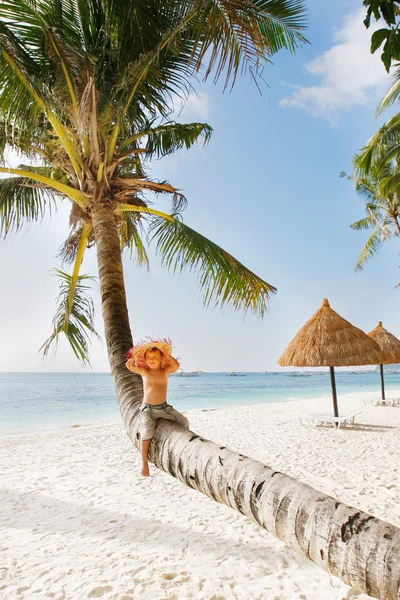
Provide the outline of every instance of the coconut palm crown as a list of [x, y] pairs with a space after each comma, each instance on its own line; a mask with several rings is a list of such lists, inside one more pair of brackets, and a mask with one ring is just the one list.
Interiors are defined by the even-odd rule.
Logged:
[[[0, 172], [9, 176], [0, 180], [0, 228], [4, 236], [41, 218], [61, 201], [71, 202], [70, 234], [60, 252], [63, 261], [73, 265], [72, 276], [59, 271], [61, 281], [60, 304], [53, 323], [54, 332], [44, 346], [46, 352], [61, 331], [65, 332], [76, 355], [86, 361], [88, 336], [93, 330], [93, 307], [79, 269], [86, 249], [98, 243], [92, 215], [101, 207], [109, 207], [108, 219], [114, 221], [121, 247], [135, 253], [140, 264], [148, 264], [145, 241], [154, 240], [163, 262], [169, 269], [196, 268], [206, 304], [218, 302], [253, 311], [261, 317], [275, 288], [254, 274], [224, 250], [183, 223], [180, 213], [185, 205], [185, 197], [171, 183], [152, 180], [145, 174], [147, 163], [200, 141], [208, 143], [212, 129], [205, 123], [180, 124], [170, 119], [172, 99], [177, 96], [184, 100], [198, 77], [224, 78], [225, 87], [232, 87], [240, 70], [248, 70], [256, 79], [265, 61], [282, 47], [292, 51], [305, 40], [302, 34], [304, 13], [303, 3], [295, 0], [266, 1], [166, 0], [4, 0], [0, 4], [0, 151], [4, 160], [7, 148], [19, 153], [26, 161], [17, 168], [0, 167]], [[168, 214], [152, 209], [151, 194], [169, 194], [172, 199], [172, 213]]]

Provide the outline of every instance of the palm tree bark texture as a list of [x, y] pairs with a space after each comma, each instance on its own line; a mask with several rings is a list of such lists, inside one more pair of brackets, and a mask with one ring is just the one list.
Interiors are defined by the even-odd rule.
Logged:
[[[188, 486], [238, 511], [283, 541], [286, 545], [359, 591], [383, 600], [400, 600], [400, 529], [343, 503], [261, 463], [216, 444], [176, 424], [159, 422], [148, 456], [155, 466], [175, 477]], [[140, 451], [139, 422], [139, 410], [143, 392], [141, 378], [129, 372], [125, 366], [125, 354], [132, 341], [126, 304], [120, 244], [112, 205], [106, 201], [92, 212], [97, 251], [102, 306], [108, 353], [122, 417], [131, 439]]]

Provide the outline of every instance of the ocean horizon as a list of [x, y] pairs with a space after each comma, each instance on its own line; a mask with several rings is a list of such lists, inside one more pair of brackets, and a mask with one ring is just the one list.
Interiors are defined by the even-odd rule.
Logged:
[[[120, 415], [111, 374], [107, 372], [97, 373], [2, 372], [0, 376], [0, 435], [38, 431], [89, 423], [119, 420]], [[169, 378], [168, 401], [179, 410], [205, 409], [281, 402], [329, 396], [331, 391], [329, 371], [305, 371], [279, 372], [235, 372], [235, 376], [231, 376], [231, 372], [205, 372], [193, 377], [174, 375]], [[336, 382], [340, 408], [340, 396], [357, 392], [370, 392], [371, 396], [380, 394], [380, 376], [375, 370], [355, 371], [336, 371]], [[385, 373], [385, 388], [390, 396], [390, 389], [400, 389], [400, 373]]]

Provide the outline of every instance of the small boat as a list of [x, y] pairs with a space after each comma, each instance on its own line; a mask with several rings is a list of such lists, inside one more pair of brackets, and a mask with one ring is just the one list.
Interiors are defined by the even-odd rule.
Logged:
[[177, 376], [182, 377], [195, 377], [199, 376], [202, 372], [201, 371], [197, 371], [187, 372], [181, 371], [181, 372], [177, 374]]
[[286, 374], [286, 376], [293, 377], [308, 377], [313, 375], [310, 373], [297, 373], [293, 372], [295, 373], [290, 373]]

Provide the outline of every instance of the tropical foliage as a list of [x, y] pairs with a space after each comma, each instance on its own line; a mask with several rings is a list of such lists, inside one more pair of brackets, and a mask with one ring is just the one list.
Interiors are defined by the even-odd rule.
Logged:
[[[365, 205], [365, 217], [351, 224], [351, 228], [355, 230], [372, 230], [360, 254], [354, 270], [362, 270], [366, 261], [371, 258], [379, 251], [383, 244], [394, 236], [400, 236], [400, 197], [399, 178], [400, 172], [397, 162], [393, 162], [380, 169], [375, 165], [371, 167], [365, 176], [354, 175], [348, 178], [353, 181], [357, 193]], [[355, 164], [357, 165], [358, 156], [355, 156]], [[343, 171], [341, 176], [347, 176]]]
[[372, 35], [371, 40], [371, 53], [374, 53], [383, 43], [383, 50], [381, 54], [381, 59], [388, 73], [391, 66], [392, 60], [400, 61], [400, 34], [398, 30], [400, 22], [400, 4], [399, 0], [364, 0], [363, 3], [367, 8], [367, 14], [364, 23], [367, 28], [370, 27], [372, 15], [378, 22], [382, 17], [388, 26], [375, 31]]
[[[71, 310], [84, 328], [93, 329], [93, 313], [78, 294], [79, 269], [86, 249], [97, 244], [91, 214], [100, 204], [111, 203], [121, 247], [136, 255], [139, 264], [148, 265], [146, 235], [150, 233], [165, 265], [173, 270], [196, 267], [206, 302], [230, 303], [234, 308], [250, 309], [262, 316], [274, 287], [252, 273], [226, 252], [184, 224], [181, 215], [186, 200], [172, 184], [150, 179], [146, 173], [147, 163], [199, 142], [208, 143], [212, 129], [205, 123], [181, 124], [171, 119], [173, 99], [185, 99], [199, 78], [223, 79], [225, 87], [232, 87], [239, 72], [248, 71], [256, 79], [265, 61], [281, 48], [293, 50], [303, 42], [304, 8], [301, 1], [289, 0], [222, 0], [141, 0], [5, 0], [0, 3], [0, 151], [3, 159], [8, 148], [21, 155], [24, 163], [15, 169], [1, 167], [0, 172], [9, 175], [0, 182], [0, 228], [4, 236], [39, 219], [67, 200], [71, 205], [71, 233], [59, 253], [63, 261], [74, 265], [71, 279], [62, 276], [62, 292], [52, 335], [45, 345], [46, 351], [61, 331], [66, 332], [75, 354], [87, 360], [87, 346], [71, 325]], [[152, 208], [151, 194], [169, 194], [172, 199], [172, 213], [166, 214]]]
[[[350, 226], [356, 230], [372, 230], [361, 252], [354, 270], [362, 269], [366, 261], [379, 251], [383, 244], [392, 238], [400, 236], [400, 202], [399, 198], [400, 190], [400, 113], [397, 113], [384, 124], [367, 142], [360, 152], [354, 156], [353, 161], [354, 167], [353, 174], [349, 177], [354, 183], [357, 192], [364, 203], [366, 216]], [[399, 8], [392, 2], [363, 2], [369, 5], [369, 10], [366, 23], [368, 27], [372, 12], [378, 20], [381, 11], [384, 18], [388, 24], [394, 25], [400, 15]], [[393, 84], [378, 106], [377, 112], [378, 116], [386, 109], [398, 101], [400, 94], [400, 67], [397, 68], [393, 76]], [[394, 35], [400, 40], [396, 25]], [[373, 39], [378, 32], [373, 33]], [[341, 176], [347, 175], [342, 171]]]

